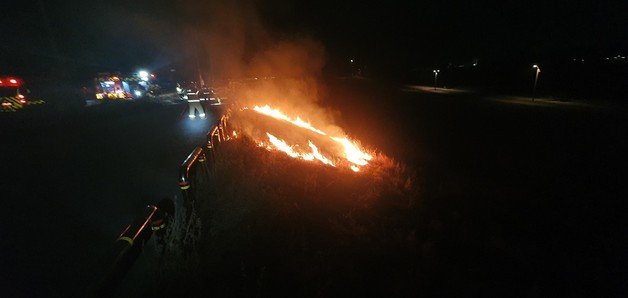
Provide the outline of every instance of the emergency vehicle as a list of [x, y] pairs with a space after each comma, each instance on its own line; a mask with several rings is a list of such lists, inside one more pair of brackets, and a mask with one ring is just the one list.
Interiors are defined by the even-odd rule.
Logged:
[[120, 100], [141, 98], [147, 95], [150, 88], [149, 82], [138, 77], [133, 76], [127, 77], [123, 77], [119, 74], [99, 73], [95, 79], [95, 96], [97, 100]]
[[26, 96], [31, 92], [24, 87], [24, 82], [22, 79], [15, 77], [0, 77], [0, 96], [1, 106], [3, 111], [14, 111], [22, 108], [30, 103]]

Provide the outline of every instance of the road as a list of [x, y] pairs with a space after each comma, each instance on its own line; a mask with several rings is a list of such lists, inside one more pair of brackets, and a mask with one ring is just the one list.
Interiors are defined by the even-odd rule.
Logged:
[[0, 283], [10, 286], [5, 294], [9, 296], [34, 296], [49, 295], [74, 296], [84, 292], [102, 272], [97, 265], [119, 233], [146, 204], [153, 203], [165, 197], [172, 198], [180, 193], [177, 184], [178, 166], [192, 149], [203, 142], [205, 134], [215, 119], [215, 113], [209, 112], [207, 120], [188, 120], [185, 104], [164, 104], [144, 102], [128, 102], [95, 106], [79, 110], [56, 114], [45, 109], [7, 114], [0, 118], [2, 145], [1, 163], [2, 225], [0, 252]]

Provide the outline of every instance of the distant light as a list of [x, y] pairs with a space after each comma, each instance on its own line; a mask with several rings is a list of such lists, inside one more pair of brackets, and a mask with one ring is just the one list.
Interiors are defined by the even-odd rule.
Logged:
[[354, 59], [350, 59], [350, 63], [353, 63], [354, 61]]
[[474, 68], [476, 65], [477, 67], [477, 63], [473, 63]]
[[24, 99], [24, 95], [19, 94], [17, 97], [20, 99]]
[[441, 71], [439, 70], [433, 70], [434, 73], [438, 73]]
[[8, 81], [12, 84], [17, 84], [17, 80], [15, 79], [11, 79]]
[[535, 68], [539, 68], [540, 67], [536, 64], [535, 64], [531, 67]]
[[148, 72], [144, 70], [140, 70], [138, 73], [139, 76], [141, 80], [146, 81], [148, 81], [149, 74]]
[[142, 95], [142, 92], [138, 90], [136, 90], [135, 89], [134, 94], [139, 97], [140, 96]]

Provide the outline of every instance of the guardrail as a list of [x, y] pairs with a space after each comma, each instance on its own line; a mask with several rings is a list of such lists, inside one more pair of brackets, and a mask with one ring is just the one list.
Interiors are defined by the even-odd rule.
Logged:
[[214, 126], [208, 133], [206, 137], [206, 147], [213, 150], [217, 144], [221, 142], [226, 140], [227, 135], [226, 131], [227, 127], [227, 123], [229, 116], [229, 112], [222, 116], [217, 125]]
[[189, 155], [184, 161], [181, 166], [179, 172], [179, 181], [178, 186], [183, 190], [188, 190], [191, 186], [194, 172], [195, 168], [196, 162], [204, 163], [206, 159], [205, 153], [201, 147], [196, 147]]
[[206, 136], [206, 142], [204, 146], [196, 147], [187, 157], [180, 167], [179, 172], [179, 179], [178, 184], [181, 190], [186, 208], [186, 220], [190, 218], [190, 212], [195, 201], [195, 196], [197, 185], [197, 177], [196, 172], [199, 165], [202, 167], [205, 177], [209, 177], [209, 172], [213, 170], [212, 164], [215, 162], [215, 151], [221, 142], [228, 140], [226, 131], [228, 120], [230, 113], [228, 112], [220, 118], [217, 124], [210, 129]]
[[[95, 296], [108, 297], [113, 296], [116, 289], [140, 254], [151, 236], [156, 233], [161, 233], [168, 223], [168, 216], [174, 216], [174, 203], [170, 200], [166, 199], [155, 205], [147, 205], [145, 215], [126, 227], [115, 242], [114, 255], [112, 265], [103, 278], [98, 283], [92, 291]], [[209, 175], [207, 158], [209, 154], [212, 164], [215, 160], [215, 150], [220, 142], [227, 140], [226, 128], [229, 113], [228, 111], [208, 133], [205, 145], [196, 147], [187, 157], [180, 166], [178, 184], [182, 192], [186, 211], [186, 222], [189, 222], [194, 203], [197, 178], [197, 170], [200, 165], [207, 179]]]
[[133, 264], [138, 258], [149, 239], [156, 233], [163, 235], [164, 230], [168, 224], [169, 218], [174, 215], [174, 204], [170, 199], [165, 199], [154, 205], [150, 205], [146, 206], [145, 214], [127, 226], [122, 232], [114, 243], [113, 260], [111, 267], [108, 269], [104, 276], [96, 286], [93, 291], [96, 296], [109, 297], [113, 295], [117, 287], [128, 272]]

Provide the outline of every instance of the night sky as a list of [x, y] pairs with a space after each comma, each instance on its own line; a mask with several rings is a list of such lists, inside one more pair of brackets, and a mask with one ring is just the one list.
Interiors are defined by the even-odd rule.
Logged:
[[[627, 1], [413, 1], [399, 2], [329, 1], [218, 1], [209, 4], [204, 1], [95, 1], [61, 0], [21, 1], [3, 1], [0, 22], [0, 73], [44, 73], [60, 64], [81, 74], [101, 70], [119, 70], [126, 71], [145, 66], [156, 69], [188, 61], [190, 56], [190, 31], [203, 35], [207, 25], [242, 10], [253, 12], [262, 26], [278, 38], [306, 35], [317, 39], [325, 46], [330, 64], [353, 56], [377, 68], [404, 71], [408, 69], [450, 63], [468, 63], [472, 59], [527, 62], [540, 59], [570, 59], [574, 57], [598, 58], [625, 53], [628, 43]], [[216, 9], [223, 4], [229, 8], [219, 13], [227, 15], [216, 16]], [[255, 48], [253, 43], [246, 46]]]

